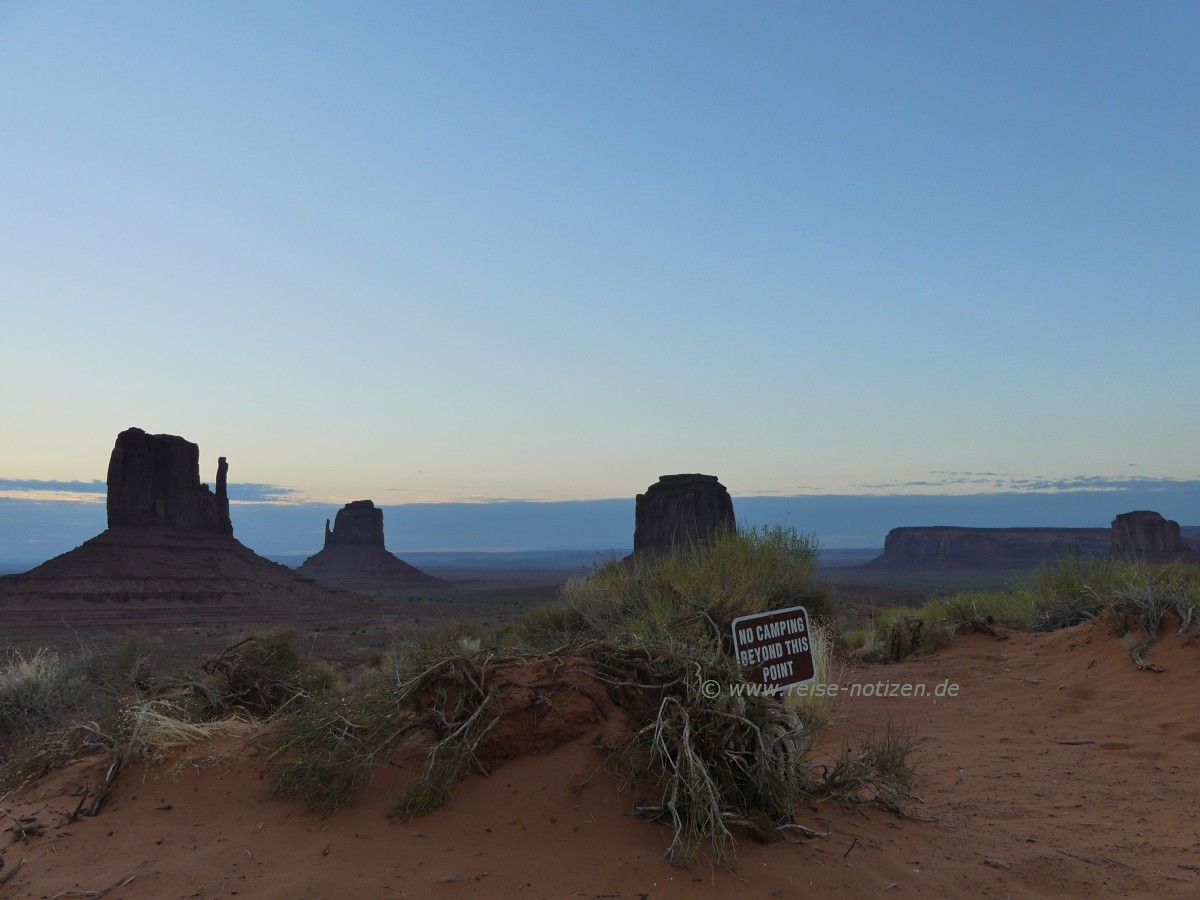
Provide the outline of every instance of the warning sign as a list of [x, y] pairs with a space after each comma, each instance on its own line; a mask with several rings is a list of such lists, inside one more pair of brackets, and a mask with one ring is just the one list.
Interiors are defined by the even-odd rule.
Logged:
[[815, 669], [811, 649], [808, 615], [804, 606], [738, 617], [732, 624], [735, 655], [747, 681], [769, 687], [782, 688], [807, 683], [815, 678]]

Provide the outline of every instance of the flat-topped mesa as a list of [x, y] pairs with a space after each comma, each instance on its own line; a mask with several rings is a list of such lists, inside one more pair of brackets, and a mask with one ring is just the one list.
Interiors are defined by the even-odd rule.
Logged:
[[215, 494], [199, 478], [199, 447], [181, 437], [165, 434], [151, 435], [139, 428], [131, 428], [118, 434], [109, 462], [107, 477], [107, 511], [109, 527], [127, 526], [168, 528], [183, 531], [211, 532], [226, 535], [233, 535], [226, 485], [228, 465], [224, 457], [219, 458]]
[[332, 530], [328, 519], [326, 520], [324, 549], [328, 549], [335, 546], [363, 546], [384, 548], [383, 510], [375, 507], [372, 500], [361, 500], [348, 503], [336, 513]]
[[1031, 570], [1042, 564], [1051, 564], [1061, 556], [1103, 557], [1110, 537], [1104, 528], [1059, 528], [1047, 527], [987, 528], [948, 526], [905, 526], [892, 529], [886, 536], [883, 555], [866, 564], [872, 568], [902, 570]]
[[1157, 559], [1168, 559], [1188, 554], [1191, 548], [1182, 540], [1179, 522], [1165, 519], [1159, 512], [1142, 510], [1120, 514], [1112, 521], [1110, 553], [1114, 557]]
[[716, 531], [736, 528], [732, 499], [727, 490], [718, 480], [717, 476], [698, 474], [663, 475], [642, 494], [636, 495], [634, 546], [634, 554], [666, 552], [672, 548], [710, 540]]

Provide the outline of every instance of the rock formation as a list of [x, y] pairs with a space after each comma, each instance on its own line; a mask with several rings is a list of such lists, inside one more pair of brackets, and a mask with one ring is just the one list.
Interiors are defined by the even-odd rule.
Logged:
[[1112, 522], [1111, 533], [1110, 554], [1117, 557], [1156, 560], [1167, 560], [1190, 554], [1191, 549], [1182, 539], [1179, 523], [1166, 519], [1159, 513], [1152, 511], [1134, 511], [1118, 515]]
[[186, 531], [201, 531], [233, 535], [226, 484], [228, 466], [225, 457], [219, 458], [215, 494], [199, 479], [199, 447], [177, 435], [150, 435], [138, 428], [131, 428], [118, 435], [109, 463], [107, 479], [107, 509], [109, 526], [157, 526]]
[[728, 492], [715, 476], [699, 474], [664, 475], [643, 494], [636, 495], [634, 545], [634, 555], [667, 551], [671, 548], [708, 540], [717, 530], [736, 527], [732, 501]]
[[333, 531], [327, 518], [325, 528], [325, 549], [338, 546], [350, 546], [385, 547], [382, 509], [376, 508], [371, 500], [362, 500], [349, 503], [336, 513]]
[[226, 487], [228, 466], [224, 457], [219, 461], [215, 493], [199, 481], [199, 447], [175, 435], [153, 435], [133, 427], [118, 435], [108, 466], [108, 529], [80, 546], [25, 573], [0, 577], [0, 626], [28, 633], [44, 633], [71, 628], [119, 628], [207, 624], [300, 622], [377, 611], [369, 599], [322, 586], [290, 569], [259, 556], [233, 538]]
[[1108, 549], [1109, 531], [1102, 528], [977, 528], [946, 526], [913, 527], [892, 528], [885, 540], [884, 553], [866, 565], [879, 569], [914, 570], [1007, 570], [1032, 569], [1045, 563], [1051, 563], [1064, 554], [1088, 557], [1104, 556]]
[[383, 512], [370, 499], [350, 502], [337, 512], [332, 529], [326, 519], [324, 548], [301, 565], [297, 571], [325, 585], [363, 592], [387, 592], [449, 587], [448, 583], [427, 574], [404, 562], [386, 550], [383, 529]]

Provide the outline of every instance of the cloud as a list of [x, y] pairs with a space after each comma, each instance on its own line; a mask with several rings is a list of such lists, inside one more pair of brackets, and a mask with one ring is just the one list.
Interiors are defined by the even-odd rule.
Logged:
[[[0, 497], [28, 500], [75, 502], [83, 501], [94, 502], [103, 501], [107, 495], [107, 484], [97, 479], [89, 482], [34, 479], [0, 479]], [[304, 493], [296, 489], [276, 485], [253, 483], [232, 483], [227, 486], [231, 502], [278, 503], [295, 503], [302, 499]]]
[[1091, 475], [1072, 475], [1057, 477], [1013, 475], [988, 472], [930, 472], [934, 479], [863, 483], [855, 486], [868, 492], [883, 494], [898, 492], [937, 494], [948, 488], [955, 488], [960, 494], [964, 488], [974, 489], [973, 493], [994, 493], [998, 492], [1025, 493], [1106, 492], [1113, 493], [1128, 492], [1175, 493], [1200, 489], [1200, 479], [1190, 479], [1137, 476], [1116, 477]]
[[255, 483], [230, 483], [227, 487], [228, 496], [231, 502], [252, 503], [293, 503], [304, 502], [305, 496], [301, 490], [276, 485]]
[[41, 491], [74, 493], [105, 494], [107, 489], [105, 482], [98, 480], [88, 482], [27, 479], [8, 479], [0, 478], [0, 492], [22, 492]]

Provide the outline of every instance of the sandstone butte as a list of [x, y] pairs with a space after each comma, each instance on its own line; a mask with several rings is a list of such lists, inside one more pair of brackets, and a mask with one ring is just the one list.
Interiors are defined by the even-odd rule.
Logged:
[[663, 475], [642, 494], [636, 495], [634, 545], [632, 558], [647, 554], [652, 555], [668, 551], [673, 548], [709, 540], [716, 531], [737, 527], [732, 500], [727, 490], [714, 475], [694, 474]]
[[362, 592], [391, 592], [418, 589], [440, 589], [451, 588], [447, 582], [425, 573], [398, 558], [386, 549], [384, 537], [383, 512], [370, 499], [350, 502], [337, 512], [332, 529], [327, 518], [325, 527], [324, 548], [306, 560], [296, 571], [324, 585]]

